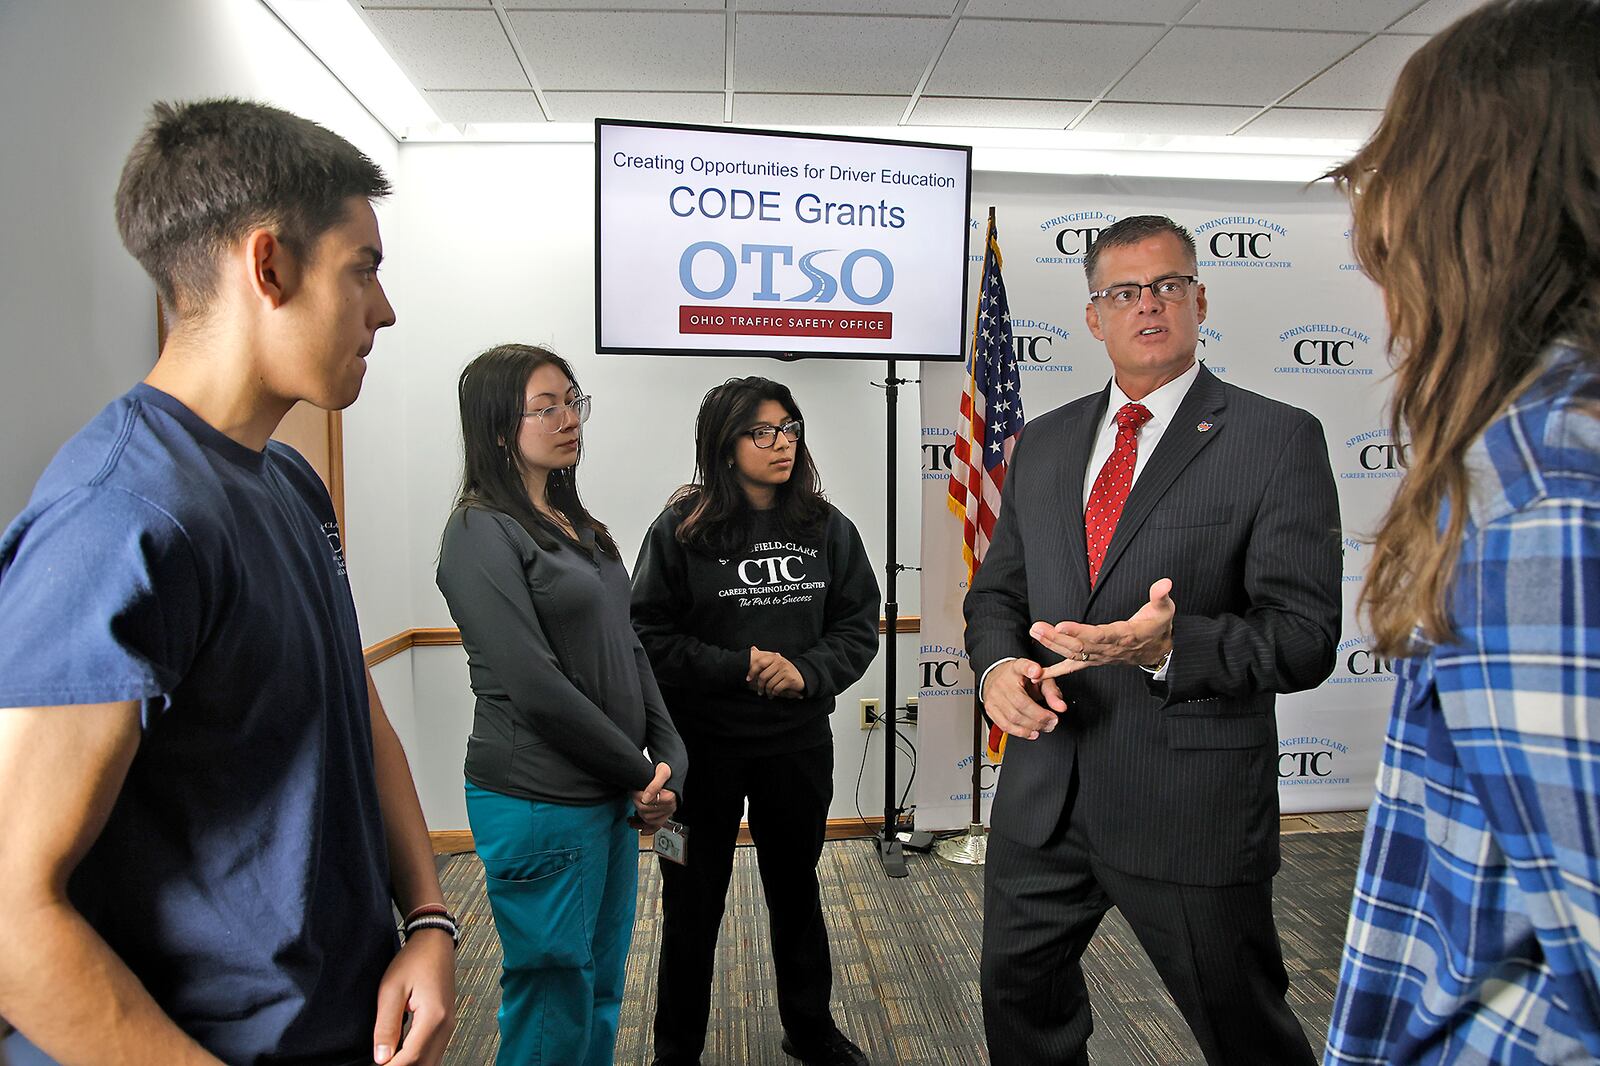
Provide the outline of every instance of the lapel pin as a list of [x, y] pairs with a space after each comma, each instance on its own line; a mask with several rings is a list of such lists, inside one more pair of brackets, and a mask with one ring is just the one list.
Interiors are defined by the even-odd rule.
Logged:
[[1209, 431], [1214, 425], [1209, 421], [1200, 421], [1196, 427], [1197, 431], [1203, 433]]

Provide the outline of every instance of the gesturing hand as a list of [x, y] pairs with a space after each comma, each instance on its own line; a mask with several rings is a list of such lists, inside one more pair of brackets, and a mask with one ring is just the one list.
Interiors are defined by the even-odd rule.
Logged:
[[1044, 646], [1064, 657], [1063, 661], [1044, 669], [1044, 678], [1054, 678], [1092, 667], [1116, 663], [1150, 667], [1158, 663], [1172, 648], [1172, 626], [1175, 612], [1171, 579], [1163, 578], [1151, 584], [1148, 602], [1127, 620], [1101, 625], [1090, 625], [1069, 621], [1057, 623], [1036, 622], [1030, 629], [1030, 636]]
[[1047, 675], [1037, 663], [1024, 659], [1013, 659], [994, 667], [984, 681], [983, 694], [984, 708], [990, 719], [1007, 734], [1027, 740], [1036, 740], [1042, 733], [1054, 730], [1060, 715], [1069, 709], [1056, 682]]

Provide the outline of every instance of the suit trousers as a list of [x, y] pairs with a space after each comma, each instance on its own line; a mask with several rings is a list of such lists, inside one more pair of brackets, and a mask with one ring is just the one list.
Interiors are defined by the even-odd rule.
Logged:
[[467, 809], [476, 851], [484, 864], [486, 891], [503, 953], [497, 1066], [608, 1066], [612, 1063], [636, 905], [639, 835], [626, 821], [634, 809], [625, 796], [595, 806], [567, 806], [528, 800], [486, 790], [467, 782]]
[[811, 1042], [834, 1027], [829, 1006], [832, 984], [831, 962], [816, 873], [832, 794], [833, 747], [831, 743], [802, 751], [762, 756], [726, 755], [689, 742], [689, 759], [694, 771], [675, 817], [689, 828], [686, 866], [661, 860], [663, 913], [654, 1033], [656, 1057], [669, 1063], [696, 1063], [704, 1046], [709, 1017], [716, 944], [725, 908], [739, 826], [748, 798], [748, 819], [769, 916], [779, 1015], [785, 1031], [800, 1042]]
[[991, 835], [987, 851], [981, 984], [986, 1035], [993, 1066], [1082, 1066], [1090, 1061], [1085, 1047], [1093, 1025], [1081, 958], [1107, 909], [1118, 907], [1146, 951], [1211, 1066], [1311, 1066], [1315, 1061], [1306, 1036], [1285, 999], [1288, 982], [1272, 911], [1270, 881], [1228, 886], [1198, 886], [1155, 881], [1112, 869], [1097, 858], [1072, 820], [1076, 796], [1069, 797], [1065, 822], [1040, 849], [1022, 845], [997, 832]]

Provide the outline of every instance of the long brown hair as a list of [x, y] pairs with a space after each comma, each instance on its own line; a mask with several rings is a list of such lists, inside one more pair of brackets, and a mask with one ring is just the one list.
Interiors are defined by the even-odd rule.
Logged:
[[[696, 483], [680, 488], [668, 502], [683, 516], [676, 533], [678, 541], [688, 547], [712, 553], [732, 553], [749, 547], [755, 516], [733, 467], [734, 450], [764, 400], [777, 401], [793, 419], [804, 420], [788, 386], [764, 377], [731, 378], [705, 393], [696, 421]], [[816, 531], [826, 520], [827, 506], [819, 477], [803, 435], [795, 444], [791, 477], [776, 490], [775, 509], [780, 528], [797, 535]]]
[[1433, 643], [1454, 638], [1448, 598], [1468, 510], [1467, 449], [1538, 372], [1542, 351], [1557, 338], [1600, 361], [1600, 3], [1595, 0], [1496, 0], [1466, 16], [1422, 46], [1402, 71], [1380, 126], [1358, 155], [1329, 174], [1353, 202], [1355, 256], [1384, 292], [1396, 382], [1390, 425], [1397, 443], [1409, 438], [1408, 472], [1379, 528], [1361, 600], [1379, 654], [1409, 654], [1415, 626]]
[[[494, 509], [514, 518], [543, 550], [554, 551], [564, 539], [552, 521], [532, 505], [523, 477], [524, 463], [517, 443], [524, 414], [525, 392], [530, 375], [542, 365], [555, 365], [576, 386], [570, 364], [548, 349], [521, 344], [503, 344], [481, 353], [464, 368], [457, 383], [464, 453], [463, 473], [456, 506]], [[574, 530], [591, 529], [602, 552], [617, 558], [619, 553], [607, 527], [592, 516], [582, 502], [575, 481], [578, 461], [569, 468], [550, 471], [547, 484], [547, 502], [567, 519]]]

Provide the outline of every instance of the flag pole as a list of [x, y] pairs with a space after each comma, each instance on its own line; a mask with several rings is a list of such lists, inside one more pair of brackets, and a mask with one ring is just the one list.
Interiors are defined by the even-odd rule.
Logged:
[[[981, 866], [986, 863], [987, 833], [981, 814], [981, 779], [984, 750], [983, 731], [984, 717], [974, 677], [971, 773], [970, 777], [971, 811], [969, 825], [965, 833], [942, 841], [935, 848], [936, 857], [952, 865]], [[991, 205], [988, 216], [988, 227], [985, 240], [985, 259], [989, 253], [989, 243], [994, 239], [996, 220], [996, 209]], [[975, 318], [973, 348], [976, 353], [977, 322]], [[973, 560], [972, 573], [976, 568], [976, 560]]]

